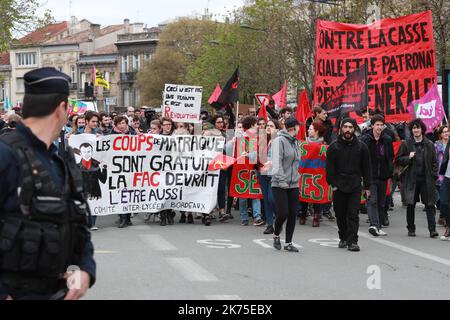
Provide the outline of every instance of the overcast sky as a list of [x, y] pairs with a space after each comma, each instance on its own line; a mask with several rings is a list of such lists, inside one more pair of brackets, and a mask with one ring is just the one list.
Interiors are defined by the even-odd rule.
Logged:
[[227, 11], [243, 5], [244, 0], [155, 0], [70, 0], [40, 0], [41, 6], [40, 13], [49, 8], [57, 21], [70, 20], [70, 16], [74, 15], [78, 18], [84, 18], [93, 23], [97, 23], [103, 26], [123, 23], [124, 18], [129, 18], [131, 22], [142, 22], [146, 24], [150, 27], [155, 26], [161, 22], [181, 16], [188, 16], [197, 13], [205, 13], [205, 8], [209, 8], [210, 12], [216, 14], [221, 15]]

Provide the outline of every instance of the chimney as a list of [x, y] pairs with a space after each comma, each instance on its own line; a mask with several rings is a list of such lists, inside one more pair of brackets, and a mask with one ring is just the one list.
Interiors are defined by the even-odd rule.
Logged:
[[100, 34], [100, 25], [98, 24], [91, 24], [90, 27], [90, 36], [92, 36], [92, 38], [95, 38], [99, 36]]
[[124, 18], [125, 31], [126, 33], [130, 33], [130, 21], [127, 17], [125, 20]]
[[140, 33], [144, 32], [144, 23], [134, 23], [133, 26], [133, 33]]

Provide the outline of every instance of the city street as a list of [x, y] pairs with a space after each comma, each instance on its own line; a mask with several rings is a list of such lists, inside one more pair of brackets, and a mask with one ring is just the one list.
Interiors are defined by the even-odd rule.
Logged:
[[[93, 233], [93, 239], [97, 264], [97, 282], [84, 299], [169, 300], [225, 300], [270, 299], [281, 300], [366, 299], [370, 300], [391, 299], [447, 299], [450, 280], [450, 243], [429, 238], [423, 207], [420, 203], [416, 209], [417, 238], [408, 238], [406, 227], [406, 209], [401, 207], [398, 193], [395, 194], [395, 211], [390, 211], [391, 225], [385, 229], [389, 236], [375, 238], [368, 233], [367, 215], [360, 215], [359, 244], [362, 252], [353, 252], [337, 248], [337, 231], [335, 222], [324, 221], [319, 228], [311, 228], [311, 217], [303, 227], [297, 224], [293, 242], [300, 247], [300, 253], [273, 250], [271, 236], [263, 234], [264, 227], [240, 226], [239, 212], [233, 211], [234, 219], [222, 224], [215, 219], [209, 228], [196, 219], [194, 225], [178, 223], [179, 217], [177, 213], [175, 225], [163, 227], [154, 222], [144, 223], [142, 214], [133, 216], [133, 226], [119, 230], [114, 223], [118, 216], [101, 217], [97, 221], [99, 230]], [[437, 231], [442, 235], [444, 228], [439, 225]], [[373, 280], [378, 274], [380, 282]]]

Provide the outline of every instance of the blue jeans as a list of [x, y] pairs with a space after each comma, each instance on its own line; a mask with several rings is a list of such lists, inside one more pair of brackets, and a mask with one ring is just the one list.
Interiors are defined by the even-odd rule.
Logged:
[[90, 221], [91, 227], [94, 227], [96, 223], [97, 216], [95, 215], [91, 215], [91, 217]]
[[447, 226], [450, 226], [450, 178], [445, 177], [443, 182], [440, 187], [440, 210], [442, 215], [446, 220]]
[[[249, 199], [245, 199], [239, 198], [239, 204], [240, 216], [242, 221], [248, 221], [249, 219], [248, 213], [247, 210], [247, 200]], [[256, 221], [260, 219], [261, 219], [261, 209], [260, 200], [258, 199], [252, 199], [253, 215], [254, 220]]]
[[262, 175], [258, 172], [257, 174], [258, 178], [264, 198], [264, 207], [265, 213], [266, 225], [269, 226], [273, 225], [273, 220], [275, 213], [275, 205], [273, 197], [273, 194], [271, 186], [271, 176], [266, 175]]

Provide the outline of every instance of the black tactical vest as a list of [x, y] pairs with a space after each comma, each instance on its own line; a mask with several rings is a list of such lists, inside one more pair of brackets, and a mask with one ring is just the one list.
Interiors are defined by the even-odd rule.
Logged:
[[3, 213], [0, 223], [0, 274], [19, 274], [23, 276], [57, 279], [62, 277], [69, 265], [78, 265], [82, 256], [85, 244], [89, 237], [87, 214], [90, 214], [89, 207], [84, 199], [81, 175], [75, 161], [72, 150], [68, 148], [65, 159], [65, 185], [63, 190], [58, 190], [51, 178], [48, 171], [37, 157], [33, 150], [18, 132], [11, 132], [1, 136], [0, 140], [10, 145], [17, 159], [22, 182], [18, 189], [19, 201], [21, 212], [13, 212]]

